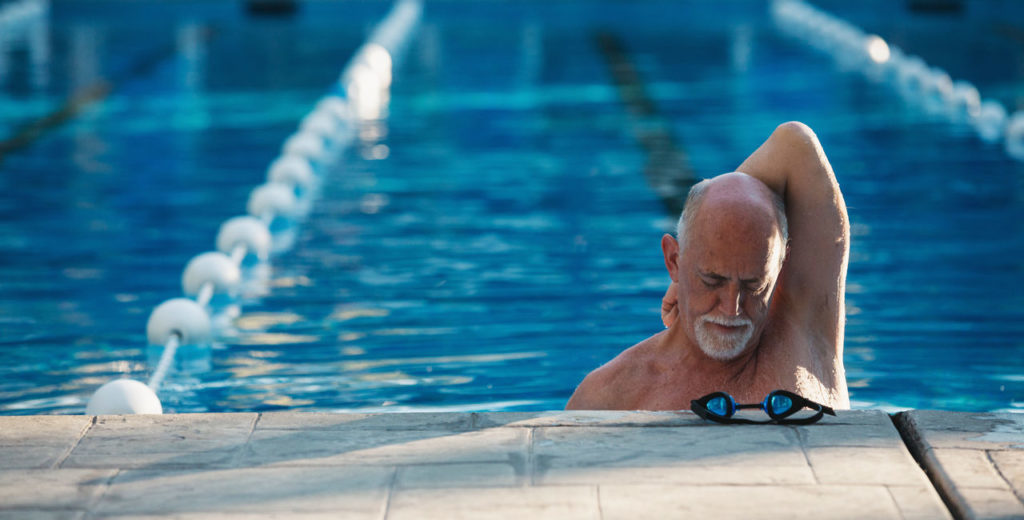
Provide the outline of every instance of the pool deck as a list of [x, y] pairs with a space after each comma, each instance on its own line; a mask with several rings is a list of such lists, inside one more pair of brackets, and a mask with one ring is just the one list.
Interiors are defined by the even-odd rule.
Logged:
[[348, 518], [389, 519], [508, 518], [551, 519], [676, 518], [1024, 518], [1024, 414], [965, 413], [912, 411], [891, 416], [878, 410], [846, 411], [809, 426], [731, 426], [708, 424], [689, 412], [418, 413], [375, 414], [255, 413], [141, 416], [0, 416], [0, 518], [88, 519], [93, 518]]

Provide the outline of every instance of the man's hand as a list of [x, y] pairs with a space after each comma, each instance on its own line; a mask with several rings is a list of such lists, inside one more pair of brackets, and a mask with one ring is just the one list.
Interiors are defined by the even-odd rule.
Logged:
[[670, 284], [662, 300], [661, 314], [663, 323], [666, 328], [670, 328], [672, 325], [678, 318], [678, 310], [677, 305], [678, 301], [677, 284], [673, 280]]

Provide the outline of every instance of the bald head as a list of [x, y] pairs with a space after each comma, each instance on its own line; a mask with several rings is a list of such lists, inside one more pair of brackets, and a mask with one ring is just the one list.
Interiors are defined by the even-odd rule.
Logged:
[[785, 253], [785, 245], [788, 241], [788, 227], [783, 199], [755, 177], [739, 172], [731, 172], [702, 181], [691, 188], [677, 226], [677, 237], [681, 249], [685, 249], [691, 228], [698, 224], [749, 236], [753, 235], [768, 236], [778, 234], [782, 248], [778, 259], [781, 263]]

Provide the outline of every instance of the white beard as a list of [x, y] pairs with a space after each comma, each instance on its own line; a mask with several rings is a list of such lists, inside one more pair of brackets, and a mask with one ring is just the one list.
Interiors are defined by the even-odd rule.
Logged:
[[[708, 356], [716, 360], [725, 361], [735, 359], [744, 351], [753, 333], [753, 326], [750, 320], [743, 318], [726, 318], [709, 315], [699, 317], [695, 326], [695, 334], [699, 348]], [[711, 323], [734, 327], [741, 327], [736, 332], [722, 333], [717, 328], [712, 331]]]

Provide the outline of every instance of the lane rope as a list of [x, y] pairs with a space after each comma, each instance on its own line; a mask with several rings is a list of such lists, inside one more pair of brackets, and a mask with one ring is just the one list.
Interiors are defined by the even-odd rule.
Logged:
[[968, 124], [979, 138], [988, 143], [1002, 142], [1007, 153], [1015, 159], [1024, 161], [1024, 109], [1011, 114], [999, 101], [982, 98], [977, 87], [963, 78], [955, 80], [942, 68], [930, 65], [921, 57], [907, 53], [875, 34], [869, 34], [853, 24], [800, 0], [774, 0], [771, 7], [772, 17], [783, 33], [831, 57], [846, 68], [852, 68], [871, 80], [884, 82], [898, 91], [906, 102], [954, 124]]
[[147, 384], [128, 378], [117, 379], [101, 386], [90, 398], [86, 407], [86, 415], [117, 414], [159, 414], [164, 410], [157, 393], [172, 366], [176, 352], [184, 345], [208, 344], [213, 338], [211, 303], [218, 294], [232, 300], [239, 294], [243, 281], [243, 266], [247, 259], [265, 265], [272, 254], [279, 254], [291, 246], [272, 230], [297, 224], [307, 215], [318, 190], [320, 176], [352, 145], [360, 121], [378, 119], [385, 113], [395, 63], [404, 53], [422, 15], [422, 0], [398, 0], [348, 62], [330, 90], [300, 122], [299, 129], [284, 141], [281, 155], [268, 166], [267, 182], [253, 189], [246, 205], [247, 214], [229, 219], [220, 226], [216, 241], [217, 250], [200, 254], [189, 261], [182, 276], [183, 297], [173, 298], [158, 305], [150, 315], [146, 328], [148, 343], [162, 347], [160, 359]]

